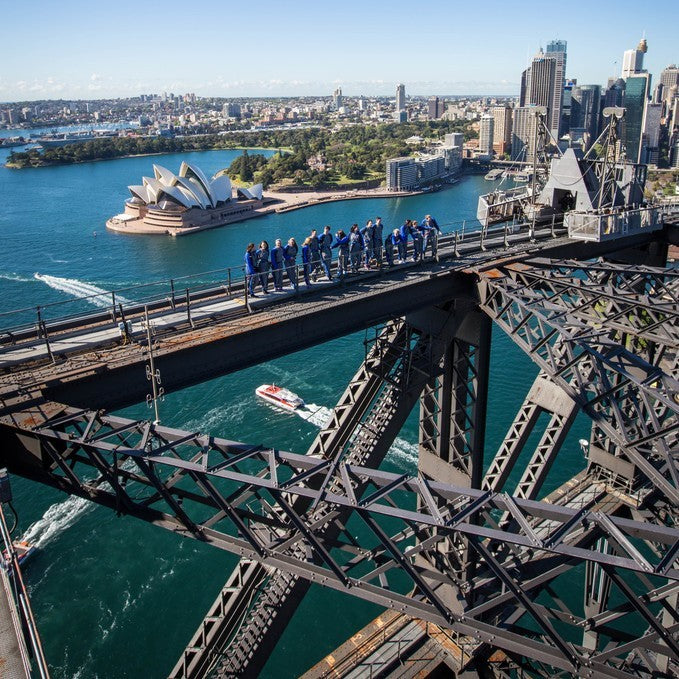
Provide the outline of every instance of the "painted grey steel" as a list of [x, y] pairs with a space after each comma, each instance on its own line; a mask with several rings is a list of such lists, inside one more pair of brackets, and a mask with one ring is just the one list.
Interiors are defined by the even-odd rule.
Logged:
[[[505, 261], [480, 257], [457, 273], [447, 301], [389, 322], [307, 455], [250, 445], [45, 401], [16, 403], [1, 418], [2, 460], [12, 471], [242, 556], [240, 568], [253, 574], [235, 582], [224, 604], [210, 616], [240, 623], [201, 627], [175, 676], [189, 676], [189, 666], [210, 644], [207, 636], [220, 629], [212, 648], [228, 647], [219, 672], [246, 675], [258, 669], [253, 657], [266, 651], [308, 586], [303, 581], [315, 582], [435, 623], [473, 640], [479, 662], [498, 647], [523, 671], [597, 677], [670, 676], [679, 668], [677, 593], [679, 589], [679, 530], [676, 523], [679, 475], [676, 466], [679, 425], [677, 334], [679, 272], [665, 268], [545, 257], [516, 252]], [[482, 477], [491, 318], [541, 370], [488, 471]], [[584, 442], [582, 469], [548, 496], [538, 499], [578, 408], [592, 420], [591, 438]], [[420, 468], [416, 476], [375, 469], [419, 396], [420, 400]], [[255, 596], [258, 582], [271, 582], [276, 615], [263, 618], [267, 600]], [[549, 420], [534, 450], [525, 450], [542, 414]], [[578, 582], [581, 607], [562, 592]], [[359, 539], [345, 527], [359, 521], [364, 529]]]

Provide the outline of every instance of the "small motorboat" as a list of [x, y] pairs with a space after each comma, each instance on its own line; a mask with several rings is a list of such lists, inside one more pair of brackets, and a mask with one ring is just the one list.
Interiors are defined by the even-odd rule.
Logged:
[[17, 557], [18, 562], [20, 566], [24, 564], [27, 559], [38, 549], [32, 544], [24, 540], [15, 540], [12, 544]]
[[305, 406], [304, 401], [294, 393], [284, 388], [273, 385], [264, 384], [258, 387], [255, 391], [256, 395], [272, 404], [289, 411], [294, 411]]

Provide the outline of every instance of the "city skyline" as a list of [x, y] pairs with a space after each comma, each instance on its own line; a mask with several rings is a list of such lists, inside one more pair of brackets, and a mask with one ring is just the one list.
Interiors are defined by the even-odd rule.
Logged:
[[[38, 1], [35, 16], [42, 17], [24, 30], [13, 30], [3, 37], [0, 53], [4, 68], [0, 74], [0, 101], [48, 99], [85, 99], [126, 97], [148, 92], [194, 92], [200, 96], [329, 96], [336, 87], [341, 87], [345, 96], [393, 96], [396, 84], [404, 83], [408, 95], [519, 95], [520, 74], [540, 47], [555, 39], [568, 41], [567, 78], [576, 77], [582, 84], [605, 84], [608, 77], [620, 75], [624, 50], [634, 48], [644, 33], [649, 45], [644, 67], [654, 75], [679, 58], [672, 35], [677, 14], [674, 4], [660, 0], [640, 14], [637, 3], [625, 2], [596, 4], [573, 0], [567, 20], [559, 10], [530, 2], [512, 6], [492, 0], [483, 6], [484, 20], [478, 23], [479, 7], [459, 7], [434, 0], [424, 12], [414, 12], [412, 4], [400, 0], [368, 6], [348, 0], [339, 7], [324, 7], [302, 0], [291, 11], [266, 0], [257, 6], [255, 22], [250, 12], [229, 11], [213, 0], [206, 1], [190, 16], [177, 1], [137, 3], [121, 0], [113, 10], [71, 0], [56, 6]], [[17, 6], [5, 8], [5, 25], [20, 27], [26, 16]], [[592, 45], [596, 44], [596, 59], [592, 59]]]

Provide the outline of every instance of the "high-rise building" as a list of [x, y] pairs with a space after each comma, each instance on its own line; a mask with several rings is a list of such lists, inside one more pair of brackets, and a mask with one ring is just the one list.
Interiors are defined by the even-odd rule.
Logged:
[[624, 79], [643, 71], [643, 63], [644, 55], [647, 51], [647, 41], [643, 37], [635, 49], [627, 50], [625, 51], [623, 56], [622, 77]]
[[603, 96], [603, 107], [619, 107], [623, 106], [625, 86], [625, 81], [621, 78], [609, 78], [607, 86]]
[[671, 108], [673, 102], [679, 95], [679, 68], [673, 64], [665, 68], [660, 74], [659, 81], [662, 86], [662, 100], [667, 103], [667, 107]]
[[444, 145], [447, 147], [457, 147], [462, 151], [464, 140], [464, 133], [448, 133], [444, 135]]
[[565, 42], [559, 41], [549, 42], [552, 51], [545, 54], [541, 48], [538, 53], [533, 59], [530, 66], [523, 72], [521, 86], [520, 107], [529, 106], [543, 106], [547, 108], [546, 124], [555, 140], [559, 137], [564, 78], [566, 59]]
[[343, 97], [341, 88], [336, 88], [333, 93], [332, 106], [333, 110], [338, 111], [343, 105]]
[[395, 108], [397, 112], [402, 111], [406, 109], [406, 103], [405, 86], [402, 84], [398, 84], [396, 90], [396, 97]]
[[483, 115], [480, 120], [479, 135], [479, 153], [482, 155], [492, 155], [493, 147], [494, 123], [494, 117], [491, 115]]
[[511, 156], [512, 160], [531, 162], [533, 158], [535, 142], [534, 144], [537, 117], [535, 116], [537, 106], [525, 106], [523, 107], [518, 107], [513, 110]]
[[577, 79], [569, 79], [564, 83], [562, 99], [562, 107], [560, 127], [560, 134], [566, 134], [570, 131], [571, 111], [572, 92], [577, 83]]
[[547, 43], [546, 52], [546, 56], [554, 58], [555, 62], [554, 83], [554, 87], [552, 101], [548, 115], [547, 124], [553, 137], [558, 140], [561, 133], [561, 124], [562, 108], [563, 90], [565, 79], [567, 56], [567, 42], [560, 40], [554, 40]]
[[570, 125], [571, 129], [581, 128], [587, 136], [587, 148], [597, 139], [599, 132], [601, 105], [601, 87], [598, 85], [577, 85], [572, 89]]
[[657, 165], [659, 158], [660, 137], [661, 131], [661, 119], [663, 106], [662, 103], [647, 103], [644, 126], [642, 146], [643, 146], [641, 158], [643, 163]]
[[436, 96], [431, 96], [428, 101], [428, 118], [432, 120], [441, 118], [445, 110], [445, 104], [440, 98]]
[[623, 137], [626, 150], [626, 158], [635, 163], [641, 162], [642, 140], [646, 108], [650, 87], [650, 75], [646, 73], [638, 73], [627, 77], [625, 89], [624, 104], [626, 111], [624, 119], [624, 133]]
[[512, 124], [512, 108], [508, 106], [494, 106], [491, 110], [494, 119], [493, 134], [493, 149], [497, 155], [502, 155], [510, 150], [511, 146]]

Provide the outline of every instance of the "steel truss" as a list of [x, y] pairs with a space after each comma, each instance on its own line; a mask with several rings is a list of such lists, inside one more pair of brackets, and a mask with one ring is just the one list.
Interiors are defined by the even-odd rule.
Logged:
[[677, 370], [679, 273], [662, 269], [608, 265], [581, 266], [573, 262], [555, 262], [539, 259], [508, 266], [503, 270], [480, 274], [481, 306], [498, 324], [594, 421], [592, 447], [612, 457], [620, 457], [633, 465], [633, 474], [621, 479], [629, 490], [643, 485], [663, 495], [672, 509], [679, 503], [679, 474], [676, 467], [679, 414]]
[[[240, 555], [242, 579], [233, 581], [234, 600], [248, 618], [244, 633], [233, 637], [234, 647], [256, 649], [274, 627], [265, 621], [262, 634], [254, 629], [266, 606], [242, 607], [245, 571], [259, 572], [250, 582], [290, 583], [274, 602], [292, 601], [289, 616], [297, 599], [292, 592], [301, 577], [437, 624], [477, 643], [476, 654], [501, 647], [517, 666], [549, 676], [559, 672], [594, 677], [671, 676], [678, 671], [679, 528], [675, 523], [678, 477], [675, 464], [678, 409], [676, 359], [677, 275], [660, 269], [532, 260], [479, 274], [480, 307], [539, 365], [541, 372], [485, 477], [481, 478], [485, 409], [484, 340], [472, 341], [448, 313], [439, 333], [416, 331], [400, 320], [387, 327], [306, 456], [64, 406], [56, 417], [37, 409], [2, 418], [4, 432], [15, 447], [4, 452], [5, 462], [18, 473]], [[612, 492], [609, 477], [581, 474], [556, 501], [535, 500], [577, 406], [593, 419], [589, 471], [605, 465], [629, 493]], [[447, 464], [454, 483], [422, 466], [416, 476], [375, 469], [421, 392], [420, 455]], [[540, 411], [551, 418], [514, 496], [502, 491]], [[251, 657], [230, 655], [222, 669], [225, 674], [252, 669]], [[580, 607], [563, 595], [575, 580], [583, 579], [585, 599]], [[664, 500], [663, 513], [654, 510], [657, 498]], [[539, 390], [557, 393], [547, 402]]]
[[[22, 434], [38, 441], [43, 464], [32, 476], [77, 494], [235, 553], [448, 627], [482, 641], [575, 673], [589, 666], [601, 676], [623, 676], [611, 663], [622, 659], [609, 648], [602, 655], [587, 653], [558, 633], [550, 617], [561, 623], [575, 616], [532, 602], [530, 593], [555, 579], [567, 564], [597, 563], [623, 587], [619, 573], [627, 572], [647, 584], [646, 600], [623, 590], [627, 603], [613, 614], [620, 617], [641, 607], [646, 618], [655, 620], [654, 603], [663, 602], [679, 588], [679, 572], [675, 564], [679, 542], [679, 529], [610, 516], [591, 508], [575, 509], [430, 481], [339, 462], [333, 487], [323, 489], [330, 460], [278, 451], [85, 411], [75, 411]], [[487, 566], [471, 584], [486, 600], [461, 614], [453, 613], [438, 596], [435, 583], [447, 582], [445, 573], [415, 565], [411, 558], [458, 534], [465, 536]], [[358, 545], [341, 523], [335, 540], [324, 540], [324, 532], [340, 513], [358, 519], [371, 530], [371, 540]], [[493, 620], [510, 605], [543, 628], [538, 641]], [[674, 623], [668, 628], [657, 626], [634, 643], [658, 653], [667, 643], [672, 658], [679, 659], [672, 636], [678, 614], [670, 612]], [[503, 531], [492, 518], [499, 512], [510, 512], [517, 522]], [[644, 554], [638, 543], [645, 540], [661, 546], [662, 554]], [[331, 510], [314, 522], [314, 507], [318, 501]], [[398, 531], [382, 528], [383, 518], [401, 523]], [[615, 553], [597, 547], [598, 537], [616, 546]], [[306, 501], [307, 511], [298, 513], [292, 506], [298, 497]], [[494, 553], [493, 544], [514, 546], [508, 553]], [[81, 472], [90, 473], [93, 467], [101, 474], [94, 480], [86, 481]], [[397, 582], [405, 573], [410, 583]]]

